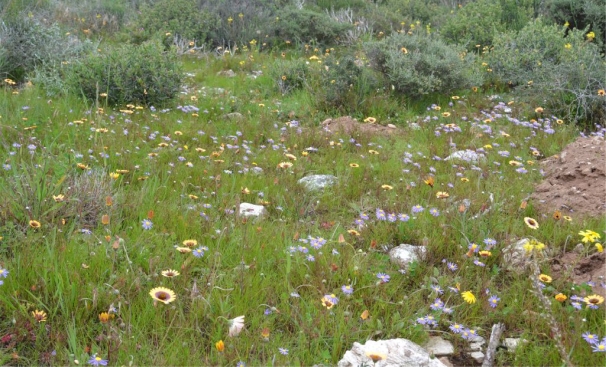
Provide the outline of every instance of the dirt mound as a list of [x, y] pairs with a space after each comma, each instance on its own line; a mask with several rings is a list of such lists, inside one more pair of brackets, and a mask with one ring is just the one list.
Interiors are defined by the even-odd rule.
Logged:
[[401, 129], [392, 124], [386, 126], [375, 123], [361, 123], [349, 116], [344, 116], [334, 119], [328, 119], [322, 122], [321, 127], [326, 130], [326, 129], [332, 132], [342, 132], [352, 136], [357, 135], [365, 135], [369, 134], [374, 135], [391, 135], [400, 133]]
[[602, 287], [606, 273], [606, 253], [595, 253], [591, 256], [583, 257], [579, 254], [575, 252], [569, 252], [558, 258], [552, 259], [551, 267], [553, 271], [553, 275], [555, 279], [562, 279], [577, 284], [584, 284], [590, 281], [594, 283], [592, 287], [592, 292], [606, 297], [606, 288]]
[[535, 188], [535, 192], [530, 197], [535, 207], [543, 213], [550, 214], [559, 209], [565, 215], [571, 215], [597, 217], [603, 217], [606, 213], [606, 146], [604, 138], [596, 137], [582, 137], [567, 146], [559, 155], [555, 155], [542, 161], [541, 165], [545, 173], [544, 180]]

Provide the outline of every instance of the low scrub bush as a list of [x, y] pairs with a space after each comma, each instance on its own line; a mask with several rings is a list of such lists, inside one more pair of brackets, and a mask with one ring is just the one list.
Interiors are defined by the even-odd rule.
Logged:
[[27, 17], [17, 17], [9, 21], [0, 23], [0, 75], [4, 78], [10, 78], [17, 82], [23, 82], [30, 73], [37, 69], [41, 73], [51, 73], [61, 65], [70, 62], [94, 47], [91, 41], [80, 41], [77, 37], [66, 35], [57, 24], [44, 24], [36, 19]]
[[326, 46], [337, 43], [345, 34], [349, 30], [353, 28], [352, 24], [338, 22], [334, 20], [326, 13], [321, 13], [306, 9], [299, 9], [290, 7], [284, 9], [277, 13], [279, 21], [274, 22], [272, 31], [275, 41], [279, 42], [285, 40], [301, 43], [315, 43]]
[[475, 56], [466, 52], [462, 47], [447, 44], [435, 34], [429, 34], [422, 32], [413, 32], [413, 34], [395, 34], [382, 41], [365, 43], [365, 50], [372, 66], [384, 75], [388, 83], [397, 91], [409, 96], [418, 96], [439, 91], [445, 93], [453, 90], [482, 84], [482, 77], [475, 63]]
[[163, 105], [175, 98], [179, 91], [182, 79], [181, 67], [174, 52], [164, 51], [162, 46], [157, 42], [150, 42], [137, 46], [122, 46], [110, 49], [102, 53], [94, 53], [77, 63], [73, 64], [68, 73], [69, 87], [75, 92], [81, 94], [90, 100], [96, 100], [101, 93], [105, 92], [108, 104], [112, 105], [128, 103], [141, 103], [147, 105]]
[[[217, 26], [215, 17], [208, 12], [203, 10], [195, 1], [181, 0], [159, 0], [150, 5], [146, 5], [142, 6], [140, 15], [131, 31], [131, 39], [136, 43], [141, 43], [149, 40], [160, 32], [163, 36], [170, 32], [170, 36], [177, 36], [189, 40], [194, 40], [200, 42], [205, 42], [208, 36], [209, 30]], [[166, 37], [168, 47], [173, 37]]]
[[342, 113], [353, 113], [358, 112], [359, 108], [372, 93], [380, 84], [380, 80], [371, 70], [362, 67], [355, 57], [347, 55], [342, 57], [331, 56], [324, 60], [317, 83], [312, 86], [312, 92], [315, 96], [317, 107], [326, 111], [336, 110]]
[[310, 73], [309, 66], [304, 60], [298, 59], [296, 60], [277, 60], [272, 67], [270, 73], [272, 80], [274, 80], [280, 92], [284, 95], [296, 90], [303, 89], [307, 83], [307, 79]]
[[494, 48], [487, 58], [488, 67], [492, 69], [495, 81], [508, 84], [522, 94], [530, 97], [534, 96], [546, 101], [547, 105], [553, 113], [577, 122], [598, 122], [606, 117], [606, 99], [597, 93], [605, 88], [606, 64], [597, 45], [585, 37], [585, 31], [577, 30], [569, 30], [565, 38], [566, 28], [561, 26], [544, 24], [540, 19], [529, 24], [520, 31], [503, 33], [495, 38]]
[[484, 46], [491, 45], [495, 33], [505, 30], [505, 26], [501, 21], [503, 11], [498, 3], [488, 0], [478, 0], [467, 4], [461, 8], [451, 17], [447, 20], [441, 29], [441, 33], [445, 40], [451, 43], [465, 45], [468, 50], [473, 50], [477, 44]]

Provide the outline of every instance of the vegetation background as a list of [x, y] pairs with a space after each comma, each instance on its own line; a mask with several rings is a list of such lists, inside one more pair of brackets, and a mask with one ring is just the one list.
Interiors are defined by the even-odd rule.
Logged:
[[[462, 365], [476, 363], [465, 355], [467, 340], [452, 329], [454, 324], [488, 338], [493, 323], [506, 323], [506, 336], [526, 340], [514, 351], [499, 350], [496, 365], [604, 365], [605, 320], [602, 279], [586, 285], [551, 276], [550, 259], [575, 247], [585, 255], [600, 252], [605, 219], [538, 212], [526, 200], [543, 173], [537, 160], [555, 154], [580, 135], [603, 137], [606, 114], [606, 6], [599, 0], [0, 0], [0, 206], [0, 363], [4, 365], [243, 365], [335, 365], [356, 340], [406, 338], [422, 344], [432, 335], [441, 335], [455, 344], [455, 361]], [[349, 115], [369, 125], [394, 127], [396, 135], [328, 133], [319, 126], [323, 119]], [[389, 261], [388, 251], [402, 242], [428, 247], [427, 257], [403, 269]], [[510, 271], [502, 249], [527, 237], [530, 269]], [[315, 172], [335, 175], [338, 183], [326, 191], [308, 192], [296, 181]], [[243, 201], [265, 205], [265, 219], [253, 220], [237, 213]], [[479, 161], [453, 163], [443, 159], [459, 149], [468, 149], [484, 157]]]

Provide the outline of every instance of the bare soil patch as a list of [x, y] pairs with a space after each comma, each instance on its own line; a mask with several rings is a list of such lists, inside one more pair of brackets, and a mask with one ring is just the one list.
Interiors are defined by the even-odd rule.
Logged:
[[551, 260], [551, 267], [553, 271], [553, 275], [555, 279], [561, 279], [565, 281], [569, 281], [575, 284], [583, 284], [592, 281], [596, 285], [592, 287], [593, 293], [606, 297], [606, 289], [600, 285], [605, 282], [606, 272], [606, 252], [596, 253], [589, 256], [585, 257], [575, 252], [569, 252], [558, 258]]
[[581, 137], [564, 148], [561, 153], [545, 159], [540, 163], [545, 173], [544, 179], [536, 188], [530, 198], [537, 209], [546, 214], [550, 214], [559, 209], [563, 215], [577, 216], [602, 217], [606, 214], [606, 146], [604, 138], [596, 137]]

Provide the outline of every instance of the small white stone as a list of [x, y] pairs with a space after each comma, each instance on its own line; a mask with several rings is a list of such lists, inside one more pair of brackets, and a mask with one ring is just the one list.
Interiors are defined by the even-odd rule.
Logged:
[[264, 216], [267, 212], [264, 206], [247, 203], [241, 203], [239, 207], [239, 215], [245, 217], [259, 217]]
[[483, 363], [485, 357], [484, 353], [480, 352], [481, 351], [477, 351], [469, 354], [471, 358], [472, 358], [478, 363]]

